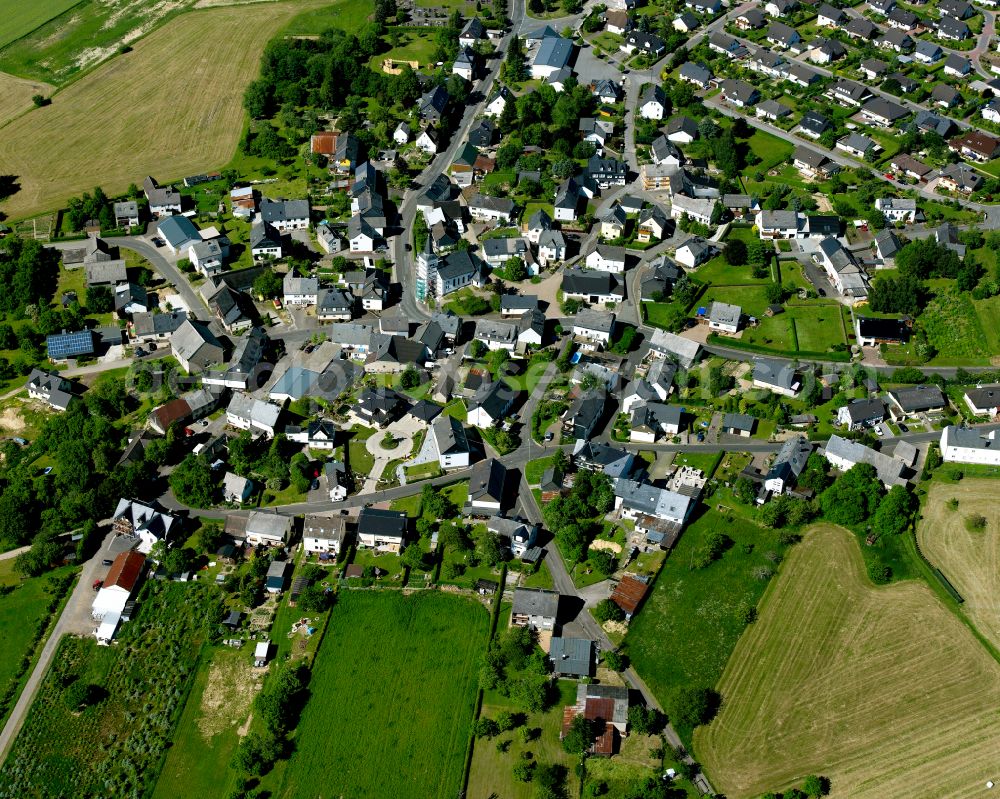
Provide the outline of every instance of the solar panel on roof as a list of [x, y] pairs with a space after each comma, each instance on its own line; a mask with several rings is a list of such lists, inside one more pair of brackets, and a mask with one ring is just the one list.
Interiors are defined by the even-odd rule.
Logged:
[[52, 358], [60, 358], [92, 353], [94, 348], [92, 331], [87, 330], [70, 333], [49, 335], [47, 338], [48, 355]]

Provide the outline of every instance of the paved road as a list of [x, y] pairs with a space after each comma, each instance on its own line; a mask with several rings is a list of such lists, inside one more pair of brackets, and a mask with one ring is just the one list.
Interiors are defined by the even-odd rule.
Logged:
[[392, 244], [395, 278], [401, 285], [402, 292], [401, 305], [406, 316], [414, 322], [430, 319], [430, 314], [426, 307], [416, 299], [415, 261], [407, 253], [406, 248], [417, 212], [416, 202], [420, 192], [448, 169], [460, 147], [467, 141], [469, 129], [485, 104], [495, 80], [511, 37], [517, 34], [524, 18], [524, 0], [514, 0], [510, 7], [511, 23], [509, 30], [496, 46], [497, 55], [488, 74], [472, 89], [481, 96], [480, 102], [467, 106], [447, 148], [438, 154], [415, 181], [421, 188], [407, 190], [398, 209], [402, 233], [394, 237]]
[[46, 673], [62, 636], [66, 634], [87, 635], [95, 628], [91, 616], [91, 607], [94, 595], [91, 587], [95, 579], [103, 578], [107, 568], [102, 565], [102, 559], [106, 556], [105, 551], [112, 538], [110, 532], [98, 552], [83, 565], [79, 578], [65, 607], [43, 648], [38, 660], [0, 735], [0, 763], [4, 759], [10, 746], [21, 727], [27, 712]]
[[184, 274], [155, 247], [142, 237], [130, 236], [113, 240], [118, 246], [132, 250], [148, 260], [152, 266], [164, 279], [173, 284], [179, 294], [195, 317], [206, 321], [212, 318], [204, 302], [198, 293], [194, 290]]

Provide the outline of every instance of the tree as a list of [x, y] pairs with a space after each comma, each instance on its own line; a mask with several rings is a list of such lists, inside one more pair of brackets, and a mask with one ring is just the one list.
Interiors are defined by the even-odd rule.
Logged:
[[62, 698], [67, 708], [74, 712], [78, 712], [101, 701], [106, 693], [100, 686], [85, 682], [82, 678], [74, 681], [63, 691]]
[[187, 505], [196, 508], [205, 508], [210, 506], [212, 502], [213, 478], [207, 459], [201, 456], [192, 454], [186, 456], [184, 460], [176, 467], [170, 475], [169, 482], [171, 489], [178, 500]]
[[328, 591], [321, 585], [314, 583], [306, 587], [300, 592], [297, 604], [305, 613], [321, 613], [326, 611], [332, 606], [334, 594]]
[[610, 551], [602, 549], [594, 549], [589, 554], [589, 559], [591, 563], [598, 572], [606, 577], [612, 575], [617, 567], [617, 559]]
[[820, 497], [820, 504], [826, 518], [835, 523], [847, 525], [859, 524], [875, 512], [884, 490], [875, 470], [870, 464], [861, 463], [852, 467], [826, 489]]
[[610, 599], [603, 599], [593, 608], [593, 615], [598, 622], [603, 624], [608, 621], [623, 621], [625, 617], [624, 611], [614, 602]]
[[479, 537], [476, 547], [476, 552], [479, 559], [488, 566], [495, 566], [502, 562], [503, 558], [503, 552], [497, 539], [493, 534], [487, 532]]
[[595, 724], [581, 714], [575, 716], [571, 721], [569, 729], [562, 738], [563, 749], [569, 754], [580, 755], [588, 751], [593, 744], [596, 734]]
[[741, 502], [745, 504], [750, 504], [755, 500], [756, 494], [755, 488], [753, 483], [747, 476], [741, 476], [736, 481], [733, 488], [734, 496]]
[[678, 690], [673, 698], [670, 716], [672, 720], [678, 724], [692, 728], [702, 724], [707, 724], [717, 713], [721, 700], [719, 694], [712, 689], [701, 687], [689, 687]]
[[747, 245], [743, 240], [735, 238], [729, 240], [726, 244], [723, 253], [726, 263], [732, 266], [739, 266], [747, 263]]
[[500, 731], [497, 722], [486, 717], [481, 717], [474, 722], [472, 729], [473, 735], [477, 738], [492, 738], [499, 734]]
[[86, 289], [85, 300], [86, 307], [90, 313], [108, 313], [114, 310], [114, 296], [108, 286], [91, 286]]
[[621, 655], [617, 650], [611, 650], [604, 653], [604, 663], [607, 668], [617, 672], [624, 670], [626, 666], [626, 661], [623, 655]]
[[523, 260], [519, 256], [515, 256], [507, 260], [504, 266], [504, 273], [507, 279], [513, 281], [522, 281], [528, 277], [528, 272]]
[[640, 735], [656, 734], [663, 728], [666, 720], [660, 712], [653, 708], [649, 708], [639, 704], [630, 706], [628, 713], [628, 718], [629, 726]]
[[421, 383], [420, 373], [418, 371], [413, 365], [409, 365], [403, 372], [400, 378], [400, 384], [403, 389], [416, 389]]
[[802, 789], [805, 794], [810, 797], [819, 797], [825, 795], [829, 792], [829, 781], [822, 777], [814, 775], [810, 775], [805, 778]]
[[482, 358], [488, 350], [487, 345], [479, 339], [475, 339], [471, 342], [470, 349], [470, 353], [474, 359]]
[[278, 296], [283, 293], [283, 283], [282, 278], [270, 269], [266, 269], [253, 281], [253, 292], [260, 297], [266, 299], [270, 299]]
[[893, 486], [881, 500], [872, 518], [872, 528], [881, 534], [900, 534], [907, 528], [914, 509], [914, 496], [902, 486]]

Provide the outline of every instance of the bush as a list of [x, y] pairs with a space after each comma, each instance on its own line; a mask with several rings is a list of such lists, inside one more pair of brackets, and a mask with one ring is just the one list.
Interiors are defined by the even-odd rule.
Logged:
[[982, 532], [987, 527], [987, 520], [982, 514], [971, 514], [965, 518], [965, 526], [968, 531], [973, 532]]
[[615, 603], [609, 599], [603, 599], [593, 608], [593, 615], [598, 622], [603, 624], [608, 621], [623, 621], [625, 617], [624, 611]]

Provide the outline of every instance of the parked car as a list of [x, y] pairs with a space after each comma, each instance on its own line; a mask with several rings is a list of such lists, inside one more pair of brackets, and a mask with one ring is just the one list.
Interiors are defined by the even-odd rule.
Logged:
[[106, 566], [110, 566], [113, 565], [113, 561], [114, 560], [106, 558], [102, 560], [102, 565]]
[[551, 442], [554, 438], [554, 436], [552, 432], [547, 432], [544, 437], [544, 440], [547, 444], [547, 442]]

